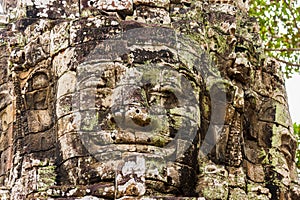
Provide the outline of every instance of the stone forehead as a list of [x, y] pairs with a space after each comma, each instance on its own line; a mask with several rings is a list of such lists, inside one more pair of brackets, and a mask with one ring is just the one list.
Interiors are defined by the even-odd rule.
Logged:
[[211, 72], [210, 66], [211, 66], [210, 60], [198, 43], [187, 37], [187, 36], [176, 33], [173, 29], [169, 28], [155, 27], [144, 27], [142, 28], [138, 28], [125, 31], [113, 39], [105, 40], [95, 47], [85, 58], [79, 67], [79, 71], [86, 72], [85, 68], [90, 68], [94, 71], [100, 68], [94, 68], [94, 66], [106, 64], [104, 63], [115, 62], [137, 65], [142, 65], [148, 63], [165, 63], [177, 70], [179, 69], [179, 65], [192, 74], [209, 74], [208, 71]]

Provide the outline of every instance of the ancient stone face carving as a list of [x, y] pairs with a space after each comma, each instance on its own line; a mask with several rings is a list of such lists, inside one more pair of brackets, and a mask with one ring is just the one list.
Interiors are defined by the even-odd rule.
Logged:
[[[186, 195], [194, 193], [195, 176], [197, 172], [197, 161], [193, 158], [199, 149], [200, 128], [201, 124], [200, 94], [206, 86], [203, 81], [203, 77], [210, 73], [209, 64], [199, 47], [192, 47], [189, 40], [175, 38], [175, 33], [172, 29], [152, 28], [141, 28], [124, 33], [120, 38], [105, 41], [94, 49], [78, 67], [76, 76], [70, 72], [64, 74], [60, 79], [64, 80], [57, 93], [59, 101], [57, 106], [58, 116], [68, 121], [69, 125], [59, 127], [59, 132], [63, 135], [68, 135], [68, 132], [77, 132], [83, 146], [78, 149], [85, 149], [97, 159], [93, 165], [98, 167], [91, 168], [94, 174], [85, 173], [81, 176], [92, 176], [103, 181], [117, 179], [117, 196], [130, 195], [141, 195], [153, 193], [170, 192], [175, 194], [181, 191], [175, 188], [184, 187], [186, 191], [181, 194]], [[63, 160], [68, 159], [75, 155], [82, 154], [76, 149], [69, 146], [75, 141], [60, 140]], [[69, 181], [73, 182], [72, 178], [75, 174], [69, 174]], [[124, 171], [127, 167], [131, 168], [129, 173]], [[140, 36], [140, 31], [149, 37]], [[71, 108], [63, 110], [68, 104]]]
[[[97, 66], [100, 71], [102, 76], [95, 80], [87, 79], [84, 84], [95, 82], [97, 87], [93, 97], [86, 93], [92, 93], [94, 88], [90, 88], [79, 91], [80, 95], [84, 95], [81, 101], [82, 106], [80, 109], [81, 119], [81, 125], [80, 129], [83, 131], [99, 131], [108, 136], [110, 135], [110, 139], [106, 141], [100, 137], [98, 143], [101, 148], [101, 140], [103, 140], [103, 146], [107, 143], [117, 143], [139, 145], [141, 147], [146, 144], [158, 147], [162, 147], [167, 151], [171, 151], [171, 146], [176, 144], [170, 142], [175, 138], [191, 138], [189, 142], [193, 141], [200, 126], [200, 118], [199, 107], [189, 80], [170, 67], [150, 65], [146, 64], [130, 68], [124, 67], [122, 74], [111, 73], [117, 69], [106, 69], [109, 65], [104, 64]], [[93, 102], [93, 99], [95, 107], [91, 107]], [[85, 107], [86, 102], [90, 107]]]

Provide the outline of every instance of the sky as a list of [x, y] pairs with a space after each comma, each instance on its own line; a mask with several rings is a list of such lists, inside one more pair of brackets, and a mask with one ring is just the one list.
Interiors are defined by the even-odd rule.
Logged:
[[291, 79], [286, 79], [286, 87], [288, 98], [289, 108], [292, 119], [292, 121], [298, 123], [296, 124], [300, 124], [300, 74], [294, 74]]

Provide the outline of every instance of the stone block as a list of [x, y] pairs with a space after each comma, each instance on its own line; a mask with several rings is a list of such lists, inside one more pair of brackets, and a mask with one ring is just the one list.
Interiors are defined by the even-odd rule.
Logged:
[[[263, 96], [270, 96], [270, 91], [272, 91], [271, 85], [272, 83], [266, 81], [269, 80], [270, 82], [270, 76], [269, 74], [265, 75], [265, 77], [262, 75], [264, 74], [261, 70], [257, 70], [253, 73], [255, 73], [254, 77], [255, 83], [253, 86], [253, 90], [259, 94]], [[264, 80], [265, 79], [267, 80]], [[268, 90], [269, 89], [271, 90]]]
[[270, 191], [269, 188], [267, 188], [257, 183], [255, 183], [251, 181], [250, 180], [247, 186], [247, 193], [248, 199], [252, 199], [267, 200], [271, 199], [271, 195], [272, 196]]
[[68, 21], [64, 22], [62, 22], [54, 26], [50, 33], [50, 55], [53, 55], [62, 50], [66, 49], [69, 45], [69, 37], [70, 37], [69, 33], [70, 25]]
[[81, 126], [80, 120], [80, 116], [78, 112], [75, 112], [68, 115], [62, 117], [57, 121], [58, 127], [58, 132], [57, 136], [58, 138], [62, 136], [67, 133], [74, 131], [79, 131], [80, 129], [80, 124]]
[[258, 116], [256, 110], [252, 109], [250, 109], [246, 108], [245, 111], [243, 123], [242, 125], [243, 125], [245, 133], [245, 138], [248, 139], [256, 139], [258, 136], [258, 130], [260, 123], [258, 123]]
[[292, 123], [290, 116], [289, 108], [288, 108], [287, 104], [276, 103], [275, 105], [276, 110], [275, 121], [276, 123], [286, 127], [289, 127], [289, 124], [293, 124]]
[[144, 6], [138, 6], [134, 11], [133, 15], [132, 16], [128, 16], [127, 15], [126, 20], [133, 20], [133, 19], [139, 22], [151, 24], [169, 24], [171, 23], [171, 19], [169, 15], [169, 12], [162, 8], [155, 8]]
[[[114, 73], [121, 74], [125, 71], [124, 66], [125, 65], [119, 65], [113, 62], [97, 62], [97, 59], [93, 64], [93, 60], [92, 59], [90, 64], [88, 61], [91, 59], [87, 59], [87, 62], [83, 64], [79, 66], [77, 71], [78, 87], [77, 89], [80, 93], [80, 90], [83, 90], [88, 88], [99, 89], [112, 89], [116, 87], [116, 82], [119, 82], [120, 77], [119, 77]], [[95, 57], [93, 58], [96, 58], [96, 54]]]
[[14, 112], [12, 103], [11, 105], [10, 103], [7, 107], [0, 112], [0, 130], [4, 131], [8, 131], [7, 130], [9, 126], [13, 121], [14, 117]]
[[47, 98], [49, 94], [47, 87], [46, 89], [38, 90], [31, 92], [27, 92], [26, 95], [26, 108], [30, 110], [44, 110], [48, 108], [48, 102], [46, 101], [50, 100]]
[[281, 143], [280, 148], [281, 152], [283, 152], [289, 164], [290, 166], [292, 162], [295, 161], [295, 157], [297, 146], [297, 141], [294, 135], [287, 131], [282, 131], [280, 135], [281, 139]]
[[71, 71], [69, 71], [65, 73], [58, 79], [57, 99], [67, 94], [71, 94], [74, 93], [77, 85], [77, 80], [76, 73]]
[[47, 74], [43, 73], [35, 73], [33, 77], [32, 75], [32, 90], [37, 90], [42, 89], [48, 87], [49, 83], [49, 80]]
[[14, 0], [1, 0], [0, 3], [3, 9], [3, 13], [7, 13], [7, 10], [8, 12], [10, 8], [14, 8], [17, 7], [17, 3], [19, 3]]
[[24, 139], [24, 150], [28, 153], [30, 153], [40, 151], [45, 151], [55, 147], [56, 139], [56, 134], [52, 131], [54, 130], [49, 130], [44, 132], [31, 134], [26, 135]]
[[1, 54], [0, 61], [0, 85], [1, 85], [8, 82], [8, 72], [7, 61], [9, 56], [9, 52], [5, 44], [7, 39], [4, 37], [6, 37], [4, 32], [3, 34], [0, 28], [0, 50]]
[[228, 185], [228, 174], [227, 170], [223, 167], [212, 163], [208, 163], [204, 165], [206, 166], [202, 166], [200, 170], [204, 170], [201, 172], [203, 173], [199, 179], [197, 185], [196, 191], [202, 196], [208, 199], [227, 199], [229, 190]]
[[119, 21], [121, 20], [116, 17], [112, 16], [106, 17], [108, 16], [97, 16], [95, 17], [84, 18], [82, 19], [76, 20], [71, 23], [70, 32], [70, 42], [71, 46], [73, 46], [80, 43], [84, 43], [90, 41], [99, 41], [104, 40], [108, 38], [110, 38], [116, 33], [120, 32], [119, 29]]
[[115, 0], [101, 0], [97, 1], [93, 0], [81, 0], [80, 3], [80, 8], [83, 12], [81, 13], [83, 17], [84, 16], [90, 15], [89, 12], [90, 11], [96, 10], [101, 11], [112, 11], [129, 13], [132, 12], [133, 8], [133, 4], [132, 0], [121, 0], [123, 1]]
[[262, 159], [262, 153], [263, 149], [262, 148], [258, 146], [258, 143], [254, 141], [246, 140], [244, 150], [245, 155], [246, 159], [252, 163], [256, 164], [261, 163]]
[[150, 6], [161, 7], [167, 9], [168, 9], [170, 4], [170, 0], [133, 0], [134, 5], [145, 5]]
[[254, 164], [253, 164], [247, 161], [244, 161], [245, 167], [246, 167], [247, 175], [251, 180], [255, 182], [260, 183], [265, 181], [265, 176], [264, 167], [262, 165], [256, 164], [258, 165]]
[[[99, 123], [100, 118], [99, 114], [96, 109], [92, 109], [94, 108], [91, 109], [82, 111], [80, 111], [80, 130], [83, 131], [94, 131], [99, 130], [101, 129]], [[90, 106], [93, 107], [93, 105]]]
[[273, 76], [271, 79], [273, 82], [273, 84], [276, 80], [277, 81], [281, 83], [285, 82], [284, 81], [283, 77], [285, 76], [282, 76], [281, 65], [273, 58], [269, 57], [267, 58], [266, 59], [264, 63], [264, 65], [266, 72]]
[[29, 130], [27, 131], [34, 133], [47, 130], [48, 129], [49, 129], [52, 124], [53, 121], [51, 113], [49, 110], [30, 110], [28, 111], [27, 112], [28, 128]]
[[258, 144], [261, 148], [262, 147], [270, 148], [272, 144], [273, 128], [274, 124], [265, 122], [260, 122], [258, 125], [258, 131], [257, 136]]
[[75, 64], [76, 62], [76, 57], [75, 48], [67, 48], [65, 51], [61, 52], [54, 56], [53, 61], [54, 74], [59, 78], [61, 76], [67, 71], [68, 71], [76, 67], [77, 64]]
[[97, 187], [93, 188], [92, 189], [91, 194], [92, 194], [96, 196], [104, 196], [106, 198], [110, 198], [115, 195], [115, 191], [116, 191], [115, 185], [114, 185], [110, 183], [107, 183], [103, 184], [99, 184], [95, 186]]
[[235, 87], [235, 91], [233, 103], [233, 106], [238, 109], [243, 109], [244, 107], [244, 92], [242, 88], [240, 87]]
[[27, 180], [23, 182], [26, 182], [24, 183], [24, 187], [26, 188], [29, 193], [32, 193], [38, 189], [37, 187], [38, 183], [39, 174], [38, 173], [38, 168], [30, 168], [32, 169], [27, 169], [23, 174], [23, 179]]
[[77, 100], [79, 98], [77, 98], [73, 96], [77, 94], [68, 94], [63, 96], [58, 99], [57, 98], [56, 110], [56, 114], [58, 119], [64, 116], [72, 113], [73, 112], [78, 111], [80, 101], [79, 103]]
[[[75, 157], [65, 160], [60, 157], [58, 163], [62, 163], [59, 166], [58, 170], [60, 173], [65, 175], [61, 178], [60, 182], [65, 184], [66, 185], [79, 185], [77, 184], [87, 185], [91, 183], [100, 183], [95, 181], [100, 179], [105, 180], [113, 179], [114, 177], [113, 173], [110, 172], [107, 168], [108, 167], [102, 166], [106, 164], [104, 163], [95, 163], [95, 161], [91, 156], [87, 156], [85, 157]], [[102, 174], [100, 173], [104, 171], [102, 170], [106, 171], [106, 174]], [[91, 181], [92, 178], [94, 181]], [[89, 177], [89, 179], [86, 178]]]
[[11, 192], [7, 189], [0, 189], [0, 198], [5, 199], [9, 199], [10, 198], [10, 194]]
[[[8, 68], [3, 66], [6, 66], [8, 57], [4, 58], [6, 59], [5, 61], [1, 60], [0, 61], [0, 67], [1, 65], [0, 70], [0, 85], [4, 84], [8, 82], [8, 78], [7, 73], [8, 75]], [[2, 52], [1, 49], [0, 51]]]
[[41, 18], [58, 19], [65, 18], [70, 19], [74, 19], [75, 17], [79, 17], [79, 4], [78, 0], [55, 0], [57, 1], [52, 0], [48, 1], [26, 1], [22, 7], [26, 7], [26, 16], [30, 18]]
[[[50, 51], [50, 45], [49, 41], [48, 41], [50, 37], [50, 33], [48, 31], [41, 36], [32, 41], [24, 47], [25, 63], [25, 65], [28, 65], [32, 67], [43, 60], [45, 60], [48, 58]], [[22, 56], [22, 54], [19, 55]]]
[[100, 62], [114, 62], [112, 61], [122, 62], [122, 56], [125, 56], [123, 55], [130, 52], [130, 51], [127, 47], [127, 42], [123, 40], [118, 40], [110, 39], [112, 40], [107, 39], [97, 45], [84, 59], [86, 61], [85, 64], [91, 62], [99, 61]]
[[117, 184], [116, 182], [117, 188], [117, 196], [121, 197], [122, 196], [128, 195], [133, 196], [141, 196], [145, 194], [146, 190], [145, 178], [146, 166], [146, 162], [144, 157], [140, 156], [137, 156], [132, 158], [126, 159], [124, 163], [121, 164], [123, 165], [118, 166], [118, 170], [116, 172], [116, 178]]
[[229, 186], [233, 187], [244, 188], [246, 187], [246, 175], [243, 168], [241, 167], [238, 168], [234, 167], [228, 167], [228, 174], [229, 172], [228, 178], [229, 182]]
[[229, 200], [243, 200], [241, 199], [245, 200], [248, 199], [247, 196], [246, 192], [242, 189], [238, 188], [232, 188], [234, 189], [230, 189], [230, 193]]
[[13, 124], [11, 124], [13, 123], [9, 124], [7, 130], [2, 132], [1, 136], [0, 137], [0, 151], [2, 151], [13, 145]]
[[77, 132], [70, 132], [68, 133], [67, 133], [58, 138], [59, 140], [59, 144], [61, 152], [62, 158], [64, 160], [65, 160], [76, 157], [81, 156], [87, 155], [87, 152], [84, 146], [81, 141], [81, 138]]
[[[25, 169], [29, 169], [33, 167], [41, 167], [45, 166], [54, 165], [56, 157], [57, 157], [57, 149], [55, 148], [50, 148], [50, 149], [39, 151], [32, 151], [32, 153], [26, 153], [24, 156], [24, 167]], [[52, 144], [55, 146], [57, 143]]]
[[1, 152], [0, 159], [0, 175], [4, 175], [4, 174], [8, 173], [9, 169], [10, 170], [12, 166], [12, 155], [13, 157], [12, 147], [10, 147], [5, 150]]
[[[49, 33], [52, 26], [53, 28], [53, 22], [49, 20], [39, 19], [26, 19], [29, 20], [24, 22], [19, 26], [23, 26], [23, 30], [25, 28], [23, 35], [23, 39], [22, 36], [22, 35], [18, 37], [21, 39], [25, 40], [26, 45], [27, 44], [35, 40], [39, 37], [43, 40], [49, 40]], [[46, 43], [49, 45], [49, 42]]]
[[11, 82], [10, 82], [0, 85], [0, 110], [2, 110], [12, 102], [12, 92], [13, 86]]

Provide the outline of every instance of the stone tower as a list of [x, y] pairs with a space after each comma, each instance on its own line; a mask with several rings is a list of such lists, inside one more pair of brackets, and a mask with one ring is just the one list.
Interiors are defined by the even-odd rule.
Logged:
[[255, 19], [247, 17], [248, 1], [138, 0], [44, 0], [0, 0], [4, 12], [0, 15], [0, 199], [166, 199], [174, 197], [189, 199], [195, 197], [202, 199], [300, 199], [300, 191], [295, 165], [296, 140], [293, 134], [284, 85], [284, 81], [278, 62], [264, 56]]

